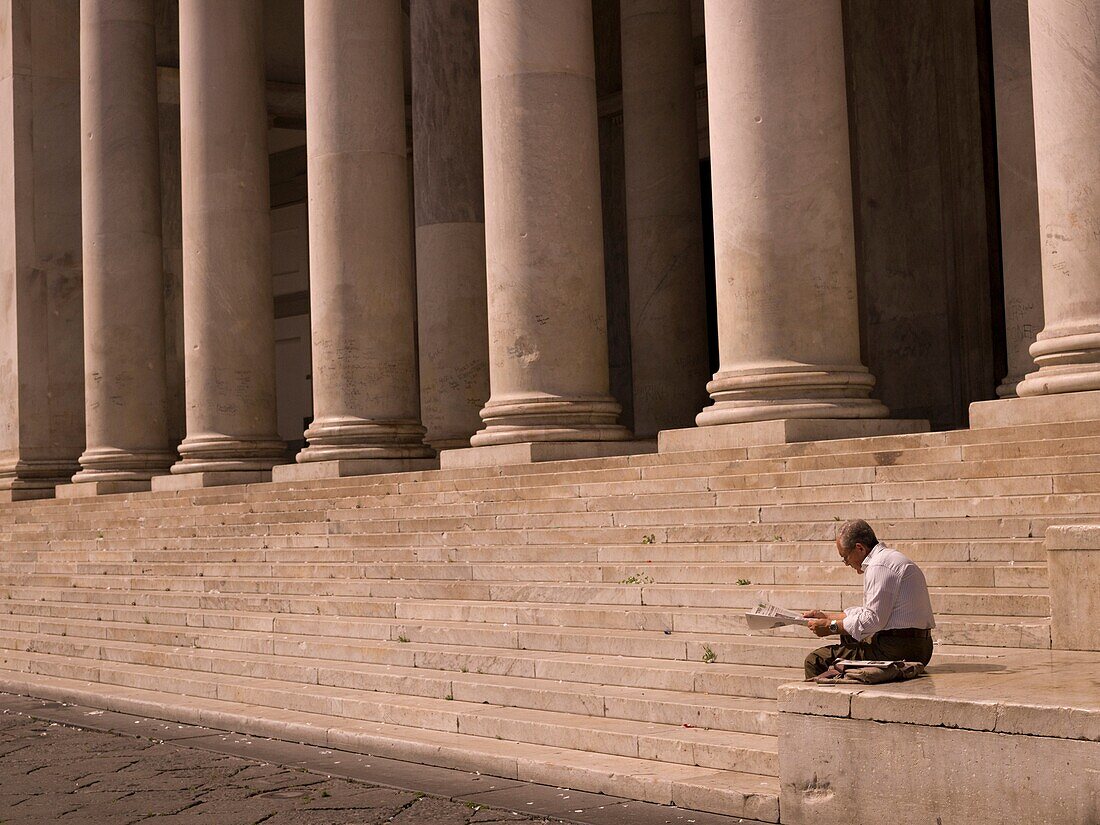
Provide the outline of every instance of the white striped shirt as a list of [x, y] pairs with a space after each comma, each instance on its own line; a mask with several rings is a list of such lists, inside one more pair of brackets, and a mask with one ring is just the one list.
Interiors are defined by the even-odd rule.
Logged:
[[919, 567], [904, 555], [878, 542], [863, 562], [864, 578], [864, 605], [845, 608], [844, 630], [847, 634], [861, 641], [882, 630], [902, 628], [932, 629], [935, 624], [925, 577]]

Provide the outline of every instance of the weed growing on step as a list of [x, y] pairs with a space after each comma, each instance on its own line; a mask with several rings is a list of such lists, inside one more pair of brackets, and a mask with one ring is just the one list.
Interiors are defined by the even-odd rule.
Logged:
[[449, 701], [453, 701], [455, 699], [454, 698], [453, 694], [449, 694], [444, 697], [445, 700]]
[[751, 581], [743, 578], [736, 579], [736, 584], [739, 586], [751, 585]]
[[620, 581], [620, 584], [637, 585], [654, 583], [654, 579], [646, 574], [639, 573], [628, 577]]
[[703, 649], [702, 662], [709, 664], [714, 662], [718, 659], [716, 654], [709, 645], [704, 645]]
[[407, 643], [410, 641], [408, 637], [403, 635], [399, 635], [397, 639], [398, 643]]
[[642, 544], [655, 544], [655, 534], [649, 534], [643, 536], [642, 540]]

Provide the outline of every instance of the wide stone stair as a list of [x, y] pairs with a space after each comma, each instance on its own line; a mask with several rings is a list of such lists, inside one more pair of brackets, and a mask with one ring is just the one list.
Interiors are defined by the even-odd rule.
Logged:
[[1050, 612], [1042, 534], [1047, 526], [1100, 515], [1100, 421], [835, 441], [697, 453], [665, 453], [605, 459], [5, 505], [0, 517], [0, 689], [264, 734], [773, 822], [779, 821], [776, 693], [781, 684], [801, 679], [801, 659], [819, 642], [797, 629], [748, 635], [742, 613], [761, 599], [792, 608], [838, 610], [861, 600], [861, 580], [838, 561], [833, 541], [837, 520], [865, 517], [888, 542], [919, 562], [927, 575], [939, 626], [933, 669], [1050, 647]]

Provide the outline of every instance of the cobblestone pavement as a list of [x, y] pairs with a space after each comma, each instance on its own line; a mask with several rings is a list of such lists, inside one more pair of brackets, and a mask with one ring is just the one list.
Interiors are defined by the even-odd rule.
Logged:
[[472, 825], [476, 823], [548, 823], [557, 821], [351, 781], [148, 739], [73, 728], [7, 711], [0, 713], [0, 823], [7, 825], [76, 825], [127, 825], [144, 821], [160, 825], [364, 825]]

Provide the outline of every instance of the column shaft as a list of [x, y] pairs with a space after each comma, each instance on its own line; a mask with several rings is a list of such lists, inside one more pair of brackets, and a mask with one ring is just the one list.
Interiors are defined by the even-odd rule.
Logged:
[[704, 400], [708, 369], [707, 335], [698, 142], [690, 3], [679, 0], [621, 0], [624, 139], [634, 430], [638, 436], [653, 436], [661, 429], [690, 426]]
[[1031, 0], [1029, 7], [1035, 129], [1035, 140], [1045, 325], [1030, 350], [1038, 369], [1027, 376], [1017, 389], [1020, 397], [1100, 389], [1100, 197], [1094, 184], [1100, 177], [1100, 107], [1095, 98], [1100, 82], [1100, 24], [1093, 2], [1069, 3], [1064, 0]]
[[720, 365], [708, 388], [715, 403], [696, 418], [701, 425], [790, 418], [874, 418], [888, 415], [884, 405], [867, 397], [875, 381], [860, 361], [852, 204], [841, 9], [841, 0], [706, 0], [706, 20]]
[[168, 445], [166, 418], [164, 323], [154, 9], [153, 0], [81, 0], [81, 173], [84, 293], [84, 348], [87, 445], [74, 481], [142, 481], [167, 470], [175, 455]]
[[516, 3], [511, 0], [481, 0], [479, 7], [491, 398], [480, 413], [486, 427], [470, 440], [474, 446], [539, 441], [627, 440], [629, 432], [616, 423], [621, 406], [609, 395], [608, 357], [591, 0]]
[[477, 0], [414, 0], [410, 8], [412, 59], [412, 127], [416, 225], [416, 274], [422, 413], [428, 441], [437, 449], [469, 446], [469, 441], [480, 425], [479, 411], [489, 397], [488, 346]]
[[1029, 351], [1043, 322], [1042, 284], [1031, 69], [1028, 28], [1028, 0], [992, 0], [990, 8], [992, 31], [997, 132], [998, 176], [1008, 372], [997, 391], [998, 397], [1016, 396], [1016, 385], [1035, 367]]
[[399, 0], [307, 0], [305, 8], [311, 317], [313, 356], [314, 421], [305, 434], [310, 444], [298, 457], [298, 461], [424, 458], [432, 455], [420, 423], [415, 340], [415, 286], [413, 274], [403, 78], [402, 12]]
[[263, 0], [185, 0], [180, 7], [180, 73], [185, 365], [187, 435], [179, 449], [183, 460], [172, 467], [172, 473], [267, 470], [283, 457], [284, 445], [276, 435], [273, 290], [270, 262], [270, 204], [262, 14]]
[[66, 484], [78, 469], [77, 460], [85, 444], [82, 340], [81, 257], [80, 150], [79, 4], [66, 0], [0, 1], [0, 501], [53, 496], [57, 485]]

